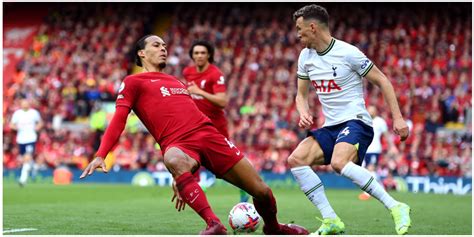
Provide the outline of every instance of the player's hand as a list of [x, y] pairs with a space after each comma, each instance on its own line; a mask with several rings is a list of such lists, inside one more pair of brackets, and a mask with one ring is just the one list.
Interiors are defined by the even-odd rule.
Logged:
[[401, 140], [401, 141], [405, 141], [409, 135], [409, 129], [407, 124], [402, 117], [394, 120], [393, 125], [394, 133], [400, 136]]
[[300, 116], [300, 120], [298, 124], [298, 126], [305, 129], [310, 129], [313, 124], [313, 116], [309, 114], [301, 114]]
[[185, 202], [181, 197], [177, 188], [176, 183], [174, 180], [172, 186], [174, 193], [174, 194], [171, 201], [172, 203], [176, 198], [176, 203], [175, 207], [178, 211], [179, 213], [182, 209], [183, 211], [185, 208], [186, 203]]
[[85, 169], [81, 175], [80, 178], [81, 179], [92, 174], [95, 170], [95, 169], [100, 167], [104, 173], [105, 173], [109, 172], [106, 169], [106, 165], [103, 158], [99, 157], [96, 157], [93, 161], [89, 163], [89, 164]]
[[187, 90], [192, 94], [201, 95], [202, 90], [194, 83], [196, 82], [189, 82], [188, 85]]

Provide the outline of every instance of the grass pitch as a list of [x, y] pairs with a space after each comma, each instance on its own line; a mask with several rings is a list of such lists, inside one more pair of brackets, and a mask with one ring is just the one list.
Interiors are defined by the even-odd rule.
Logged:
[[[128, 185], [90, 184], [75, 184], [68, 186], [60, 186], [32, 183], [21, 189], [16, 183], [5, 182], [3, 188], [3, 231], [11, 229], [32, 228], [37, 230], [10, 234], [30, 235], [51, 235], [55, 234], [76, 235], [193, 235], [205, 228], [204, 222], [187, 206], [184, 212], [177, 212], [171, 202], [172, 192], [171, 187], [139, 187]], [[412, 227], [409, 234], [438, 235], [472, 235], [472, 196], [401, 193], [391, 193], [395, 198], [409, 204], [412, 209]], [[346, 225], [346, 235], [392, 235], [396, 234], [390, 214], [378, 201], [372, 198], [367, 201], [358, 201], [359, 190], [326, 190], [330, 203]], [[313, 233], [320, 225], [315, 218], [319, 213], [299, 189], [293, 188], [286, 189], [278, 188], [273, 190], [277, 200], [279, 221], [286, 223], [293, 222], [306, 227]], [[213, 209], [232, 234], [227, 221], [228, 212], [239, 200], [239, 190], [231, 186], [210, 187], [207, 191], [208, 198]], [[253, 234], [262, 234], [262, 226]]]

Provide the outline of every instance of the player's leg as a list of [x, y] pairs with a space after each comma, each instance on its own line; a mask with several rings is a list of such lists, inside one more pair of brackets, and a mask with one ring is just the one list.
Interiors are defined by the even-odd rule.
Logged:
[[342, 129], [340, 134], [338, 135], [332, 156], [331, 165], [336, 172], [350, 179], [364, 191], [370, 194], [382, 203], [383, 203], [385, 207], [391, 211], [395, 221], [397, 233], [402, 234], [406, 234], [411, 224], [409, 215], [410, 209], [406, 204], [400, 203], [391, 197], [384, 189], [382, 185], [378, 183], [368, 170], [360, 166], [362, 160], [358, 157], [364, 157], [366, 151], [368, 147], [373, 136], [373, 132], [370, 127], [367, 126], [358, 121], [349, 121], [344, 129]]
[[270, 188], [261, 178], [250, 162], [244, 158], [239, 161], [226, 172], [222, 177], [223, 179], [245, 191], [252, 196], [255, 207], [257, 211], [263, 219], [265, 223], [263, 230], [265, 234], [290, 234], [294, 235], [303, 234], [308, 234], [307, 230], [297, 225], [285, 225], [279, 224], [276, 216], [277, 212], [276, 200]]
[[[367, 153], [366, 155], [365, 153], [364, 159], [361, 166], [366, 168], [375, 178], [375, 180], [379, 181], [378, 177], [377, 177], [375, 165], [377, 161], [380, 154], [374, 153]], [[362, 200], [369, 200], [371, 196], [371, 195], [364, 191], [363, 190], [361, 194], [359, 194], [359, 199]]]
[[[225, 120], [223, 121], [219, 121], [215, 123], [214, 124], [217, 130], [223, 135], [227, 138], [231, 137], [229, 135], [227, 122]], [[249, 198], [250, 197], [248, 193], [241, 189], [239, 189], [239, 198], [240, 202], [247, 202]]]
[[[322, 165], [330, 162], [325, 160], [324, 153], [321, 147], [314, 137], [310, 136], [303, 140], [291, 154], [288, 159], [288, 163], [292, 173], [298, 183], [300, 188], [307, 197], [321, 212], [323, 219], [323, 223], [316, 232], [318, 234], [339, 234], [344, 232], [345, 228], [344, 223], [340, 220], [331, 206], [325, 194], [323, 184], [317, 174], [312, 170], [311, 165]], [[323, 130], [311, 134], [316, 135], [319, 139], [325, 141], [330, 144], [332, 142], [329, 134]]]
[[32, 168], [32, 159], [31, 152], [28, 151], [32, 148], [29, 148], [30, 144], [19, 144], [19, 147], [22, 165], [20, 176], [19, 180], [18, 180], [20, 187], [23, 187], [27, 182], [29, 175], [30, 172]]
[[[206, 230], [214, 226], [218, 226], [217, 232], [213, 232], [210, 234], [225, 234], [226, 230], [219, 219], [212, 210], [208, 202], [206, 195], [196, 180], [192, 173], [199, 168], [199, 163], [189, 155], [185, 153], [183, 148], [171, 147], [166, 150], [164, 157], [164, 162], [167, 168], [172, 175], [176, 183], [176, 186], [180, 195], [184, 200], [195, 212], [199, 214], [206, 223], [208, 227]], [[197, 154], [193, 154], [191, 155], [197, 156]], [[189, 153], [193, 152], [187, 151]]]
[[38, 163], [35, 151], [36, 151], [36, 142], [32, 143], [31, 143], [29, 147], [27, 147], [27, 152], [29, 152], [31, 156], [31, 180], [36, 180], [39, 170], [40, 167]]
[[254, 204], [257, 211], [263, 219], [265, 223], [264, 232], [268, 234], [307, 234], [308, 232], [303, 228], [298, 226], [284, 225], [279, 224], [276, 217], [277, 208], [275, 199], [270, 188], [265, 184], [249, 161], [245, 159], [241, 151], [227, 138], [220, 133], [213, 127], [209, 126], [199, 134], [203, 139], [199, 139], [202, 155], [202, 165], [215, 174], [217, 177], [225, 180], [248, 193], [254, 197]]

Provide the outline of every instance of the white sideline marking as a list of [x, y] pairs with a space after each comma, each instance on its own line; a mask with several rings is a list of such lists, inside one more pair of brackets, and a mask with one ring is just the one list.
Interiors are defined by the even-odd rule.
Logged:
[[39, 229], [31, 228], [21, 228], [19, 229], [8, 229], [3, 231], [3, 234], [10, 233], [22, 232], [29, 231], [35, 231]]

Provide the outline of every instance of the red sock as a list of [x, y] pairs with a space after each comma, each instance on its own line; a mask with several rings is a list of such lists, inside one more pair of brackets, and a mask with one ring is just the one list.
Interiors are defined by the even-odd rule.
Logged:
[[253, 202], [255, 207], [257, 211], [263, 219], [266, 226], [266, 228], [274, 229], [278, 229], [279, 227], [279, 222], [278, 224], [276, 213], [277, 215], [277, 210], [276, 201], [271, 190], [270, 191], [268, 197], [267, 195], [267, 200], [258, 200], [255, 198], [253, 198]]
[[179, 193], [186, 203], [188, 205], [200, 215], [204, 219], [207, 224], [212, 220], [216, 221], [221, 223], [217, 216], [214, 213], [211, 208], [203, 191], [196, 181], [194, 176], [189, 172], [187, 172], [176, 178], [176, 183]]

